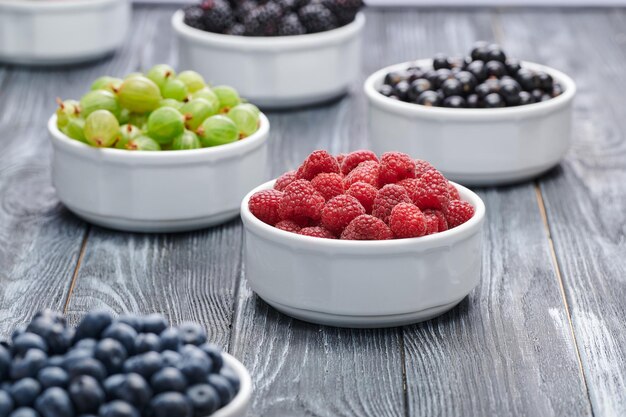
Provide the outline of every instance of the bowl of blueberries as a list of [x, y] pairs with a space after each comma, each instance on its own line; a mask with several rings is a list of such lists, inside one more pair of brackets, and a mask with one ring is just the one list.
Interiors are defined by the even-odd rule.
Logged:
[[560, 71], [543, 65], [514, 59], [508, 56], [499, 45], [477, 42], [467, 57], [454, 57], [438, 54], [434, 58], [402, 63], [384, 68], [370, 76], [365, 82], [364, 89], [369, 101], [370, 136], [373, 150], [380, 153], [391, 150], [398, 150], [428, 160], [450, 179], [465, 185], [495, 185], [518, 182], [536, 177], [558, 164], [569, 148], [571, 140], [571, 121], [576, 85], [572, 79]]
[[262, 108], [285, 108], [321, 103], [344, 95], [359, 77], [361, 57], [361, 35], [366, 19], [359, 11], [363, 5], [362, 0], [273, 0], [265, 1], [247, 0], [243, 1], [205, 0], [200, 4], [190, 6], [176, 12], [172, 18], [172, 24], [179, 41], [179, 63], [200, 73], [209, 81], [214, 80], [237, 86], [241, 93]]
[[0, 415], [4, 417], [65, 417], [88, 416], [113, 417], [244, 417], [249, 404], [252, 390], [250, 375], [240, 362], [214, 345], [207, 342], [206, 330], [197, 323], [184, 323], [177, 327], [170, 327], [165, 319], [157, 314], [144, 316], [132, 315], [113, 317], [108, 311], [93, 311], [84, 316], [76, 328], [68, 326], [62, 314], [47, 310], [36, 314], [30, 323], [14, 331], [10, 341], [0, 343]]

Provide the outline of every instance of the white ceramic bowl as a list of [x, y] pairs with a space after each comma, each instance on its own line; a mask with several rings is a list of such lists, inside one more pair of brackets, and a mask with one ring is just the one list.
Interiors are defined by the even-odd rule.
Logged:
[[[388, 72], [404, 69], [414, 61], [386, 67], [372, 75], [365, 82], [364, 89], [369, 101], [369, 127], [372, 149], [378, 154], [388, 151], [400, 151], [430, 162], [448, 178], [466, 185], [494, 185], [522, 181], [537, 176], [558, 164], [570, 146], [573, 100], [576, 90], [575, 84], [571, 78], [554, 69], [529, 62], [521, 63], [526, 68], [545, 71], [564, 87], [564, 93], [548, 101], [522, 106], [493, 109], [455, 109], [423, 106], [399, 101], [385, 97], [377, 91]], [[432, 60], [422, 60], [414, 63], [421, 66], [432, 66]]]
[[182, 10], [172, 16], [172, 24], [179, 41], [179, 66], [197, 71], [209, 81], [218, 80], [222, 83], [236, 87], [241, 95], [263, 108], [283, 108], [318, 103], [343, 95], [359, 77], [361, 60], [361, 34], [365, 21], [364, 14], [359, 14], [353, 22], [343, 27], [326, 32], [296, 36], [274, 37], [252, 37], [227, 35], [211, 33], [192, 28], [184, 23], [184, 14]]
[[96, 148], [69, 138], [58, 130], [55, 115], [50, 119], [48, 125], [54, 150], [52, 178], [59, 200], [74, 213], [92, 223], [119, 230], [145, 232], [174, 232], [198, 229], [222, 223], [237, 216], [241, 200], [250, 189], [266, 179], [267, 141], [269, 130], [269, 120], [261, 114], [261, 123], [258, 131], [244, 140], [216, 147], [182, 151], [138, 152], [106, 148]]
[[232, 401], [224, 407], [214, 413], [209, 417], [244, 417], [248, 409], [251, 398], [252, 388], [252, 384], [250, 375], [246, 368], [234, 357], [226, 353], [222, 353], [224, 360], [224, 364], [234, 370], [238, 376], [241, 383], [239, 391]]
[[91, 60], [107, 55], [120, 46], [125, 39], [130, 22], [131, 8], [129, 0], [50, 0], [46, 1], [28, 0], [0, 0], [0, 61], [10, 63], [36, 65], [56, 65], [74, 63]]
[[468, 222], [448, 231], [418, 238], [383, 241], [350, 241], [323, 239], [299, 235], [274, 228], [257, 219], [248, 209], [248, 200], [255, 192], [273, 187], [273, 180], [251, 191], [242, 202], [241, 214], [245, 230], [245, 246], [246, 277], [252, 288], [261, 298], [281, 312], [302, 320], [341, 327], [385, 327], [409, 324], [429, 319], [448, 311], [461, 301], [480, 281], [482, 240], [481, 229], [485, 215], [485, 205], [476, 194], [464, 187], [457, 185], [462, 199], [471, 203], [475, 208], [475, 215]]

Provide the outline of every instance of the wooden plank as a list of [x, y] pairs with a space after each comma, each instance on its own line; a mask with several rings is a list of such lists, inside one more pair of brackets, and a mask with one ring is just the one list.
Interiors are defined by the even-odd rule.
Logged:
[[[443, 317], [419, 325], [406, 327], [403, 331], [406, 360], [408, 415], [414, 416], [557, 415], [582, 416], [590, 412], [573, 342], [555, 273], [550, 262], [549, 247], [532, 185], [522, 185], [518, 187], [481, 191], [488, 213], [486, 224], [481, 284], [461, 305]], [[460, 55], [468, 52], [475, 39], [493, 40], [495, 35], [490, 28], [495, 15], [486, 11], [462, 12], [433, 10], [417, 13], [405, 11], [387, 11], [379, 25], [386, 35], [380, 48], [379, 60], [374, 67], [416, 58], [430, 57], [437, 52]]]
[[[560, 168], [540, 182], [553, 241], [592, 404], [594, 416], [613, 416], [626, 414], [626, 313], [623, 306], [626, 295], [625, 271], [626, 195], [626, 127], [623, 110], [626, 85], [622, 70], [626, 61], [624, 28], [626, 17], [624, 10], [602, 11], [585, 11], [551, 12], [546, 15], [532, 11], [521, 14], [502, 13], [502, 31], [507, 42], [514, 40], [516, 51], [526, 57], [563, 70], [574, 78], [578, 86], [574, 119], [574, 144]], [[535, 30], [527, 30], [530, 24]]]

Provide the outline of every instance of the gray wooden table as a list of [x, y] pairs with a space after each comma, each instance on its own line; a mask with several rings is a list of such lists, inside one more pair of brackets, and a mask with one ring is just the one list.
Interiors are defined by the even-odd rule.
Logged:
[[[476, 39], [497, 40], [515, 57], [541, 62], [568, 72], [578, 83], [573, 146], [563, 164], [538, 181], [510, 187], [479, 190], [489, 212], [485, 230], [482, 283], [459, 307], [439, 318], [419, 325], [383, 330], [346, 330], [306, 324], [281, 315], [258, 299], [247, 286], [242, 258], [242, 226], [238, 220], [216, 228], [187, 234], [163, 235], [124, 234], [91, 226], [77, 219], [60, 204], [50, 182], [50, 146], [45, 127], [56, 97], [79, 98], [93, 79], [103, 74], [120, 75], [164, 62], [176, 65], [175, 46], [169, 24], [172, 7], [141, 6], [135, 9], [133, 29], [127, 45], [112, 58], [76, 68], [34, 69], [0, 66], [0, 338], [44, 307], [64, 311], [74, 320], [92, 308], [109, 308], [117, 312], [162, 312], [174, 322], [196, 319], [206, 325], [210, 338], [241, 359], [253, 375], [255, 392], [250, 416], [588, 416], [626, 416], [626, 72], [626, 9], [589, 9], [369, 10], [362, 78], [384, 65], [442, 52], [463, 53]], [[368, 146], [365, 99], [358, 88], [351, 95], [329, 106], [268, 115], [272, 124], [270, 151], [272, 175], [294, 168], [314, 148], [342, 152]]]

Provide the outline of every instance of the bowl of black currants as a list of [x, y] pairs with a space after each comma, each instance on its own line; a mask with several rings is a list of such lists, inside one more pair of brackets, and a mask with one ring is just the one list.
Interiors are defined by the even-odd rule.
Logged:
[[206, 331], [197, 323], [184, 323], [177, 327], [170, 327], [165, 319], [157, 314], [144, 316], [130, 315], [114, 317], [107, 311], [93, 311], [84, 316], [76, 328], [68, 326], [62, 314], [47, 310], [36, 314], [30, 323], [14, 331], [11, 340], [0, 344], [0, 415], [10, 417], [175, 417], [244, 417], [250, 401], [252, 388], [250, 374], [239, 361], [207, 341]]
[[365, 22], [365, 16], [359, 12], [363, 5], [362, 0], [231, 0], [206, 0], [175, 12], [171, 22], [179, 42], [179, 63], [200, 73], [208, 80], [219, 80], [227, 84], [236, 85], [240, 93], [262, 108], [288, 108], [322, 103], [342, 96], [347, 93], [359, 77], [361, 57], [361, 35]]
[[438, 54], [433, 58], [402, 63], [384, 68], [368, 77], [364, 87], [369, 103], [370, 138], [374, 152], [397, 150], [431, 161], [449, 178], [465, 185], [497, 185], [518, 182], [534, 178], [558, 164], [569, 148], [571, 140], [571, 124], [573, 101], [576, 91], [575, 83], [569, 76], [553, 68], [509, 57], [499, 45], [477, 42], [466, 57], [454, 57]]

